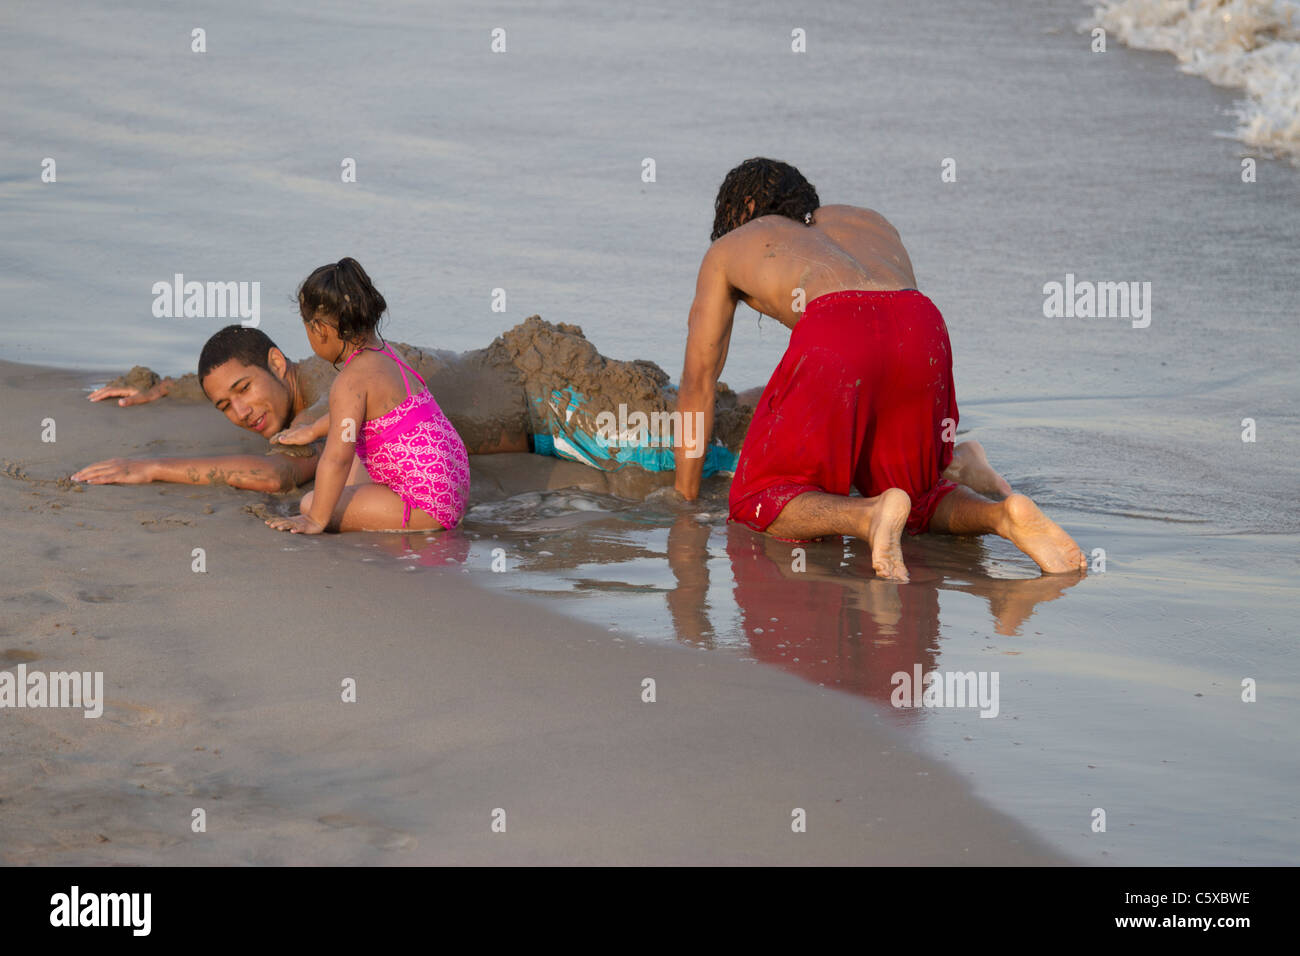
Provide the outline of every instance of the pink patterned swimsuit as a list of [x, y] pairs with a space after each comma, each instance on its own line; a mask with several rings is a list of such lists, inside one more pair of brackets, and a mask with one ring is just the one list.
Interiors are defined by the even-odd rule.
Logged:
[[[390, 345], [387, 349], [365, 348], [391, 356], [398, 365], [408, 397], [385, 415], [365, 421], [356, 444], [356, 451], [372, 480], [393, 490], [405, 503], [403, 528], [407, 527], [413, 506], [427, 512], [447, 530], [459, 524], [467, 505], [470, 483], [468, 456], [461, 438], [439, 407], [427, 387], [417, 395], [411, 395], [406, 368], [425, 386], [423, 378], [393, 352]], [[358, 349], [344, 364], [360, 353]]]

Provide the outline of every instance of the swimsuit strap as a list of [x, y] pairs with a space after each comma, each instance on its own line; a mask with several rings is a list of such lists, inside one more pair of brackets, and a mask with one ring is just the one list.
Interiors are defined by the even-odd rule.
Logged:
[[379, 350], [390, 356], [396, 362], [401, 373], [408, 398], [410, 397], [410, 393], [409, 384], [406, 375], [406, 369], [409, 369], [414, 376], [420, 381], [421, 385], [427, 387], [427, 385], [422, 377], [411, 366], [398, 356], [389, 344], [385, 343], [387, 350]]
[[344, 363], [344, 367], [363, 350], [369, 350], [376, 351], [389, 356], [398, 364], [399, 371], [402, 376], [405, 391], [408, 399], [411, 394], [405, 369], [410, 369], [411, 373], [420, 381], [421, 385], [427, 388], [427, 384], [415, 369], [399, 357], [386, 342], [386, 348], [382, 348], [363, 346], [354, 351]]
[[358, 355], [360, 351], [366, 350], [383, 351], [379, 349], [371, 347], [362, 346], [357, 348], [344, 362], [344, 368]]

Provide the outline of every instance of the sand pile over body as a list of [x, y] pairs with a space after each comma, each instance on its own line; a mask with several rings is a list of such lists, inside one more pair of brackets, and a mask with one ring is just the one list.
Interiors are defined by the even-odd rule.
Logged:
[[[163, 379], [159, 374], [144, 366], [134, 366], [130, 371], [106, 383], [107, 387], [119, 388], [124, 387], [134, 388], [144, 392], [152, 388]], [[167, 393], [168, 397], [181, 402], [207, 402], [208, 400], [201, 388], [196, 373], [189, 373], [174, 379]]]
[[[527, 434], [552, 434], [543, 414], [544, 403], [555, 392], [571, 388], [585, 398], [582, 427], [590, 434], [597, 434], [595, 416], [607, 411], [617, 415], [619, 406], [648, 414], [675, 410], [678, 395], [666, 372], [653, 362], [643, 360], [621, 361], [602, 356], [577, 325], [547, 323], [535, 314], [501, 335], [486, 348], [458, 354], [392, 342], [393, 349], [423, 377], [437, 401], [470, 449], [493, 447], [505, 437]], [[753, 412], [724, 383], [718, 383], [713, 436], [735, 453], [739, 450]], [[337, 372], [330, 363], [314, 355], [296, 363], [300, 385], [309, 407], [327, 396]], [[182, 402], [208, 402], [195, 373], [174, 378], [167, 397]], [[138, 365], [108, 384], [149, 390], [161, 379], [157, 373]]]
[[[669, 387], [669, 376], [655, 363], [643, 360], [621, 361], [606, 358], [586, 339], [580, 327], [564, 323], [553, 324], [534, 315], [495, 339], [487, 350], [494, 364], [509, 366], [517, 369], [529, 398], [543, 397], [570, 387], [587, 398], [587, 410], [593, 415], [601, 411], [616, 411], [621, 403], [631, 410], [651, 411], [667, 409], [676, 398]], [[543, 424], [534, 414], [534, 425]], [[589, 431], [595, 432], [594, 421]]]
[[[548, 323], [535, 314], [497, 338], [485, 351], [489, 365], [516, 371], [528, 399], [529, 431], [536, 434], [551, 434], [543, 409], [551, 394], [571, 389], [585, 397], [585, 403], [574, 413], [582, 418], [581, 427], [588, 435], [597, 435], [596, 417], [605, 411], [617, 415], [621, 404], [630, 412], [656, 413], [675, 410], [678, 395], [666, 372], [655, 363], [644, 360], [622, 361], [602, 356], [577, 325]], [[734, 451], [738, 451], [753, 410], [740, 407], [733, 392], [725, 384], [719, 383], [714, 435]]]
[[145, 391], [155, 386], [160, 380], [159, 375], [146, 367], [137, 365], [125, 374], [107, 383], [108, 387], [120, 388], [125, 387], [134, 388]]

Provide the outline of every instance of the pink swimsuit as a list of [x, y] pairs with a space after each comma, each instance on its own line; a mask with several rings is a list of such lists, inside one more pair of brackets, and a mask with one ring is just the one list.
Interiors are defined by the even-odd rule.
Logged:
[[[365, 422], [356, 443], [356, 451], [372, 480], [393, 490], [405, 503], [403, 528], [407, 527], [413, 506], [427, 512], [446, 529], [455, 528], [466, 509], [470, 484], [468, 457], [463, 441], [437, 404], [427, 387], [417, 395], [411, 395], [406, 374], [406, 368], [425, 386], [423, 378], [389, 348], [364, 348], [388, 355], [397, 362], [407, 394], [407, 399], [384, 415]], [[344, 364], [356, 357], [360, 348]]]

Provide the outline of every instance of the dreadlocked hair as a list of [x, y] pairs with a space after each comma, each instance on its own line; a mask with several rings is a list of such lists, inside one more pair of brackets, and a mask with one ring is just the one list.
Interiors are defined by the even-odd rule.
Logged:
[[[795, 167], [783, 162], [760, 157], [747, 159], [728, 173], [721, 184], [715, 203], [715, 218], [711, 239], [715, 240], [748, 221], [766, 215], [781, 215], [805, 224], [811, 224], [813, 212], [821, 205], [816, 190]], [[754, 201], [752, 214], [748, 208], [748, 200]]]

